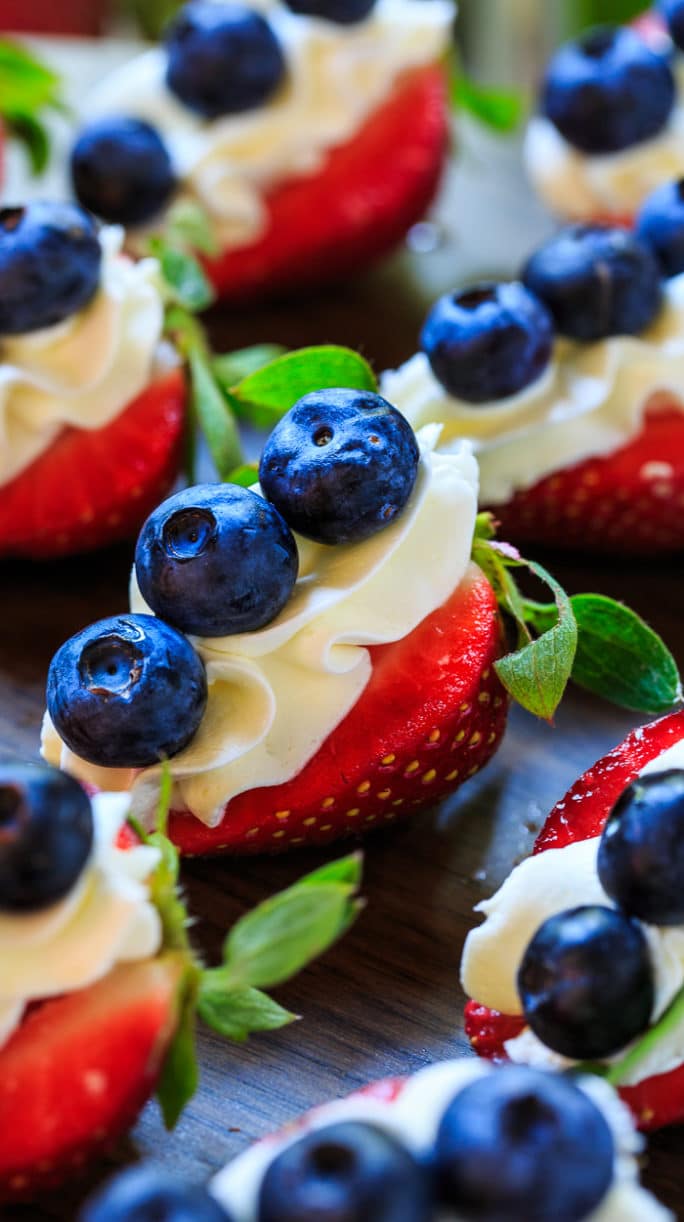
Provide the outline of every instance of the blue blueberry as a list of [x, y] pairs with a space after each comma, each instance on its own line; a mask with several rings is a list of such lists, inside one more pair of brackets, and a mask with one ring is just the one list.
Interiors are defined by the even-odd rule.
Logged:
[[278, 511], [262, 497], [242, 487], [223, 483], [192, 487], [172, 496], [155, 510], [143, 527], [136, 548], [136, 574], [144, 599], [158, 616], [182, 631], [200, 636], [217, 637], [260, 629], [276, 618], [291, 596], [298, 572], [298, 552], [292, 533]]
[[145, 121], [126, 117], [109, 117], [96, 120], [81, 131], [71, 153], [71, 174], [76, 195], [82, 206], [107, 222], [129, 226], [137, 225], [151, 220], [163, 210], [176, 188], [176, 178], [169, 153], [157, 130]]
[[647, 940], [638, 923], [615, 909], [596, 905], [579, 907], [559, 913], [544, 922], [527, 947], [518, 974], [518, 988], [526, 1021], [543, 1044], [564, 1056], [578, 1060], [600, 1059], [618, 1051], [648, 1028], [654, 1001], [654, 978]]
[[684, 178], [664, 184], [653, 192], [644, 203], [636, 219], [635, 231], [641, 242], [650, 247], [659, 263], [662, 274], [666, 277], [672, 277], [684, 273]]
[[580, 341], [592, 342], [616, 335], [640, 333], [651, 324], [661, 308], [663, 293], [658, 262], [650, 248], [628, 230], [591, 225], [572, 225], [564, 228], [534, 253], [526, 265], [523, 278], [527, 287], [543, 301], [551, 313], [561, 334]]
[[93, 842], [93, 821], [90, 802], [84, 790], [73, 778], [45, 765], [11, 763], [0, 765], [0, 911], [33, 912], [58, 902], [69, 893], [78, 879], [90, 855]]
[[666, 124], [675, 103], [676, 87], [672, 69], [665, 58], [651, 49], [634, 31], [626, 27], [601, 26], [591, 30], [578, 39], [561, 47], [550, 61], [542, 87], [541, 109], [571, 145], [588, 154], [604, 154], [622, 150], [655, 136]]
[[496, 401], [518, 393], [537, 379], [547, 367], [552, 353], [554, 333], [553, 321], [546, 307], [518, 282], [479, 285], [440, 298], [428, 315], [421, 334], [421, 344], [436, 377], [450, 394], [471, 403], [482, 403]]
[[415, 435], [405, 418], [378, 394], [346, 389], [331, 389], [306, 395], [289, 411], [272, 432], [263, 451], [259, 472], [261, 489], [295, 531], [324, 544], [358, 542], [387, 527], [401, 514], [415, 485], [420, 455]]
[[435, 1162], [443, 1202], [458, 1216], [481, 1222], [523, 1219], [527, 1222], [581, 1222], [594, 1212], [606, 1196], [613, 1180], [614, 1144], [610, 1128], [596, 1105], [568, 1078], [523, 1066], [506, 1066], [473, 1081], [456, 1096], [442, 1117], [436, 1141]]
[[100, 281], [102, 253], [94, 221], [80, 208], [72, 204], [37, 201], [24, 206], [0, 208], [0, 335], [22, 334], [55, 325], [86, 307], [96, 294]]
[[619, 798], [606, 824], [599, 847], [598, 874], [604, 890], [626, 913], [647, 923], [662, 926], [684, 925], [684, 770], [670, 770], [645, 776], [634, 781]]
[[146, 1166], [138, 1166], [125, 1171], [113, 1179], [85, 1205], [80, 1216], [80, 1222], [230, 1222], [229, 1216], [222, 1206], [203, 1188], [195, 1186], [183, 1186], [174, 1182], [167, 1172]]
[[684, 48], [684, 0], [657, 0], [657, 6], [666, 21], [672, 39], [680, 49]]
[[286, 6], [296, 13], [329, 21], [338, 24], [355, 24], [362, 21], [368, 16], [375, 6], [377, 0], [285, 0]]
[[182, 10], [171, 26], [166, 39], [168, 55], [167, 86], [186, 106], [207, 118], [215, 118], [256, 108], [270, 99], [284, 79], [286, 68], [283, 52], [276, 36], [267, 20], [258, 12], [238, 3], [217, 3], [212, 0], [191, 0]]
[[131, 614], [101, 620], [73, 636], [56, 653], [50, 665], [47, 686], [48, 712], [61, 738], [74, 753], [93, 764], [109, 767], [144, 768], [176, 755], [191, 741], [199, 726], [207, 702], [207, 683], [203, 663], [187, 639], [173, 628], [153, 616]]
[[433, 1217], [432, 1188], [429, 1175], [397, 1139], [371, 1124], [351, 1121], [338, 1123], [309, 1133], [277, 1155], [266, 1171], [261, 1187], [258, 1208], [258, 1222], [430, 1222]]

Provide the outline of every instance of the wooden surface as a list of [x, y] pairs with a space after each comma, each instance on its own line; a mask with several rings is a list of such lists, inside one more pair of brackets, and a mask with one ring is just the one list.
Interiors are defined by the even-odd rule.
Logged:
[[[252, 1141], [311, 1106], [382, 1075], [412, 1072], [432, 1060], [466, 1053], [458, 975], [459, 954], [477, 902], [493, 890], [528, 848], [546, 812], [582, 769], [619, 740], [637, 719], [572, 691], [552, 731], [521, 712], [513, 714], [508, 735], [494, 762], [442, 808], [367, 840], [365, 892], [369, 908], [340, 946], [277, 995], [304, 1018], [300, 1024], [237, 1049], [202, 1031], [200, 1038], [202, 1086], [174, 1134], [165, 1135], [154, 1104], [147, 1107], [120, 1159], [148, 1158], [191, 1180], [201, 1182]], [[380, 369], [411, 354], [427, 300], [439, 290], [481, 271], [510, 272], [545, 224], [521, 187], [513, 151], [468, 145], [460, 171], [450, 179], [438, 216], [443, 241], [433, 253], [401, 257], [365, 283], [317, 300], [212, 319], [216, 345], [225, 348], [260, 339], [297, 343], [327, 340], [360, 344]], [[0, 568], [0, 755], [36, 756], [46, 670], [55, 647], [92, 619], [123, 609], [131, 550], [126, 549], [46, 568], [14, 563]], [[198, 917], [195, 939], [208, 963], [217, 961], [224, 931], [241, 912], [323, 860], [321, 854], [304, 853], [280, 859], [192, 862], [183, 875], [192, 912]], [[550, 563], [571, 591], [597, 589], [629, 601], [665, 635], [684, 667], [683, 582], [681, 559], [652, 566], [554, 557]], [[647, 1181], [666, 1203], [684, 1218], [684, 1131], [671, 1131], [651, 1141]], [[0, 1212], [3, 1222], [73, 1219], [88, 1184], [37, 1206]]]

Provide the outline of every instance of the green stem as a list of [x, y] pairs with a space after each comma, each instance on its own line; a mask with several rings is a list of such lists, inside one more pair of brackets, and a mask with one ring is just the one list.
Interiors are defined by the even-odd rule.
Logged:
[[610, 1067], [605, 1076], [607, 1081], [614, 1086], [622, 1084], [663, 1039], [684, 1022], [684, 986], [675, 997], [656, 1024], [649, 1029], [632, 1049], [619, 1061]]

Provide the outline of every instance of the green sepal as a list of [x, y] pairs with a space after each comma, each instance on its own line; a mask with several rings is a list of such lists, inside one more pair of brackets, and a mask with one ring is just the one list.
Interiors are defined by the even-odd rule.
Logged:
[[64, 111], [65, 107], [61, 99], [61, 83], [58, 75], [34, 57], [27, 49], [2, 37], [0, 41], [0, 116], [11, 134], [23, 143], [28, 154], [32, 172], [37, 175], [43, 172], [48, 163], [50, 150], [48, 134], [41, 118], [42, 113], [48, 110]]
[[340, 387], [375, 392], [377, 388], [377, 380], [368, 362], [359, 354], [348, 348], [332, 345], [322, 345], [295, 350], [279, 357], [245, 377], [227, 389], [236, 411], [256, 428], [271, 429], [289, 411], [300, 398], [311, 392]]
[[187, 1104], [195, 1095], [199, 1081], [199, 1071], [196, 1048], [196, 1019], [199, 987], [201, 976], [199, 968], [190, 962], [181, 985], [178, 1021], [174, 1036], [166, 1055], [156, 1093], [165, 1126], [169, 1131], [174, 1128]]
[[611, 1085], [617, 1087], [624, 1083], [625, 1079], [646, 1059], [657, 1045], [671, 1033], [681, 1028], [684, 1023], [684, 986], [675, 996], [663, 1014], [620, 1059], [605, 1070], [602, 1074]]
[[572, 673], [578, 643], [578, 630], [570, 599], [558, 582], [538, 562], [526, 561], [526, 566], [535, 576], [547, 584], [553, 594], [557, 610], [556, 623], [535, 639], [495, 663], [495, 670], [507, 690], [523, 708], [548, 721], [552, 721]]
[[155, 235], [149, 239], [147, 246], [148, 252], [159, 261], [164, 288], [169, 301], [178, 305], [192, 313], [200, 312], [212, 305], [215, 300], [215, 292], [198, 259], [191, 253], [160, 235]]
[[243, 464], [230, 471], [224, 482], [232, 483], [244, 487], [251, 488], [259, 479], [259, 470], [257, 464]]
[[236, 1042], [245, 1042], [251, 1033], [277, 1030], [297, 1020], [297, 1016], [286, 1010], [264, 992], [254, 988], [237, 990], [232, 987], [229, 969], [217, 968], [205, 972], [202, 979], [198, 1000], [198, 1012], [203, 1021], [214, 1031]]

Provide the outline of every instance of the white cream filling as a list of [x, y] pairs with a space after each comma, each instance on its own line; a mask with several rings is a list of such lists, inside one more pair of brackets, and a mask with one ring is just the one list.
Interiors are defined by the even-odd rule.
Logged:
[[[492, 1009], [511, 1015], [523, 1014], [516, 983], [520, 963], [531, 939], [546, 919], [569, 908], [594, 904], [614, 906], [599, 882], [596, 865], [600, 836], [531, 856], [516, 867], [496, 894], [476, 907], [485, 917], [484, 923], [467, 935], [461, 967], [461, 981], [466, 994]], [[655, 978], [655, 995], [652, 1022], [659, 1018], [684, 985], [684, 928], [651, 926], [641, 925], [649, 943]], [[684, 1023], [681, 1028], [668, 1032], [625, 1078], [624, 1085], [632, 1085], [658, 1074], [666, 1073], [684, 1063]], [[528, 1029], [504, 1045], [511, 1060], [547, 1067], [567, 1067], [573, 1063], [550, 1050]], [[648, 764], [640, 775], [647, 775], [671, 769], [684, 769], [684, 738]], [[626, 1050], [622, 1050], [613, 1060], [621, 1059]]]
[[[207, 667], [209, 695], [206, 713], [193, 742], [169, 763], [175, 784], [174, 806], [189, 810], [210, 827], [220, 823], [225, 805], [237, 794], [259, 787], [281, 784], [299, 773], [358, 700], [372, 674], [368, 646], [400, 640], [448, 599], [468, 573], [477, 503], [477, 465], [467, 443], [446, 455], [435, 451], [440, 426], [431, 426], [420, 433], [421, 460], [416, 485], [408, 506], [391, 526], [362, 543], [330, 547], [299, 538], [300, 574], [289, 603], [272, 623], [260, 631], [221, 638], [192, 639]], [[48, 720], [44, 728], [43, 751], [47, 759], [102, 789], [132, 788], [133, 810], [142, 819], [153, 816], [158, 794], [159, 768], [136, 773], [97, 768], [78, 759], [64, 747]], [[134, 584], [132, 592], [133, 611], [147, 610]]]
[[159, 914], [149, 898], [147, 880], [159, 861], [158, 849], [142, 845], [125, 850], [116, 848], [116, 837], [126, 818], [130, 804], [127, 795], [101, 793], [92, 799], [95, 834], [91, 858], [69, 895], [46, 910], [28, 914], [0, 913], [0, 1049], [19, 1024], [26, 1005], [87, 987], [105, 976], [117, 964], [152, 958], [161, 948], [162, 932]]
[[[417, 1157], [425, 1156], [433, 1146], [441, 1118], [452, 1099], [472, 1081], [496, 1070], [484, 1062], [469, 1058], [433, 1065], [409, 1078], [395, 1101], [387, 1102], [356, 1096], [324, 1105], [281, 1134], [258, 1143], [220, 1172], [212, 1181], [211, 1192], [237, 1222], [256, 1222], [260, 1187], [269, 1166], [276, 1156], [306, 1133], [342, 1121], [359, 1121], [374, 1124], [401, 1140]], [[606, 1084], [598, 1079], [583, 1077], [577, 1083], [602, 1112], [612, 1131], [615, 1143], [615, 1160], [613, 1184], [600, 1206], [587, 1217], [586, 1222], [662, 1222], [672, 1216], [639, 1185], [637, 1159], [644, 1142], [634, 1130], [628, 1111]], [[441, 1210], [435, 1214], [435, 1222], [459, 1222], [459, 1215], [452, 1211]]]
[[[516, 491], [528, 489], [545, 477], [587, 459], [609, 454], [628, 443], [640, 432], [647, 408], [655, 408], [658, 395], [666, 405], [678, 404], [684, 413], [684, 274], [664, 284], [664, 303], [654, 322], [640, 336], [619, 336], [587, 345], [558, 339], [550, 365], [539, 379], [518, 394], [496, 402], [474, 405], [450, 396], [435, 377], [425, 354], [418, 353], [397, 370], [386, 372], [381, 379], [380, 392], [398, 407], [416, 429], [433, 420], [444, 425], [439, 445], [444, 449], [467, 438], [471, 443], [479, 463], [481, 504], [494, 505], [506, 503]], [[666, 493], [670, 472], [665, 454], [663, 466], [657, 472], [644, 468], [644, 483], [657, 479]]]
[[160, 48], [131, 61], [104, 80], [84, 104], [84, 120], [122, 113], [147, 120], [159, 130], [168, 145], [183, 194], [200, 202], [213, 220], [217, 238], [223, 249], [242, 246], [260, 236], [267, 226], [266, 194], [282, 181], [318, 172], [330, 150], [352, 138], [369, 116], [388, 98], [401, 73], [438, 61], [447, 50], [456, 9], [450, 0], [380, 0], [366, 19], [349, 27], [293, 13], [277, 0], [259, 0], [253, 5], [267, 15], [286, 57], [287, 77], [273, 98], [253, 110], [208, 121], [184, 106], [165, 86], [166, 55]]
[[95, 431], [107, 425], [143, 391], [152, 378], [162, 336], [163, 306], [158, 284], [158, 264], [148, 258], [136, 264], [121, 254], [123, 232], [116, 227], [101, 230], [103, 257], [100, 286], [94, 300], [79, 313], [48, 329], [0, 339], [0, 486], [5, 485], [46, 451], [66, 426]]

